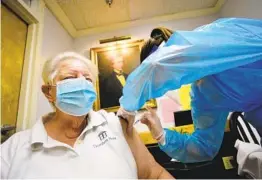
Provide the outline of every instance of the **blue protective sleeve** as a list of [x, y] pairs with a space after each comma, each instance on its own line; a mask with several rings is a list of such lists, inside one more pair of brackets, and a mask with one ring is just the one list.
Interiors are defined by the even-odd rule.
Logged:
[[134, 71], [129, 76], [125, 86], [123, 89], [123, 96], [120, 100], [120, 105], [125, 109], [129, 111], [134, 111], [140, 109], [147, 100], [159, 97], [163, 95], [168, 91], [180, 88], [184, 84], [189, 84], [206, 76], [219, 73], [230, 69], [252, 63], [262, 59], [262, 21], [260, 20], [229, 18], [230, 19], [221, 19], [210, 24], [199, 28], [193, 31], [176, 31], [167, 42], [165, 47], [160, 48], [152, 54]]
[[182, 134], [178, 132], [171, 130], [166, 130], [166, 142], [165, 146], [161, 146], [159, 147], [171, 157], [185, 163], [207, 161], [213, 159], [217, 153], [221, 145], [223, 137], [225, 127], [225, 123], [229, 112], [228, 111], [217, 108], [215, 103], [210, 103], [210, 100], [204, 99], [202, 92], [205, 91], [214, 91], [214, 94], [216, 94], [216, 100], [222, 97], [215, 88], [213, 83], [214, 79], [212, 78], [204, 78], [202, 83], [192, 83], [191, 94], [192, 101], [191, 104], [192, 108], [191, 112], [194, 126], [195, 130], [192, 135], [186, 134]]
[[175, 131], [171, 130], [165, 129], [166, 135], [166, 144], [163, 146], [160, 145], [160, 148], [171, 157], [176, 159], [184, 163], [191, 163], [195, 162], [208, 161], [213, 159], [218, 152], [220, 148], [223, 139], [225, 123], [227, 118], [228, 112], [220, 112], [215, 110], [213, 111], [194, 111], [192, 114], [193, 118], [200, 122], [205, 122], [200, 124], [194, 122], [195, 129], [194, 133], [190, 135], [188, 134], [181, 134]]

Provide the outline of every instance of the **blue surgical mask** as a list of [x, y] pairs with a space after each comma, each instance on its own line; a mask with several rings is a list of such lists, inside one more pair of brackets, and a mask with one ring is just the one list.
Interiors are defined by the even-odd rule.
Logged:
[[56, 107], [63, 112], [70, 115], [77, 116], [82, 116], [87, 114], [92, 108], [94, 102], [96, 98], [96, 93], [93, 84], [89, 81], [87, 80], [83, 77], [79, 78], [62, 80], [57, 83], [56, 96]]

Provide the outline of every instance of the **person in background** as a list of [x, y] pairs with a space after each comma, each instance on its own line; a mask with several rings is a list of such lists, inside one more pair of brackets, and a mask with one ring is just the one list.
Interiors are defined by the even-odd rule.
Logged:
[[[31, 179], [39, 178], [43, 179], [50, 178], [54, 179], [59, 178], [63, 179], [70, 178], [143, 178], [157, 179], [158, 178], [173, 178], [167, 171], [156, 162], [145, 146], [141, 141], [135, 130], [129, 131], [127, 127], [127, 121], [119, 118], [113, 113], [108, 113], [103, 110], [96, 112], [92, 110], [93, 104], [96, 98], [96, 93], [94, 88], [94, 84], [98, 73], [97, 67], [91, 61], [80, 55], [71, 52], [67, 52], [58, 55], [45, 63], [42, 75], [44, 82], [42, 87], [42, 91], [53, 107], [55, 111], [48, 114], [40, 118], [31, 129], [16, 133], [1, 145], [1, 178], [6, 179]], [[130, 116], [126, 119], [130, 121], [134, 117]]]
[[111, 57], [111, 62], [112, 72], [104, 81], [103, 87], [105, 88], [100, 92], [102, 92], [101, 97], [102, 103], [102, 107], [107, 107], [119, 106], [119, 99], [122, 95], [122, 90], [126, 82], [126, 80], [128, 76], [127, 74], [123, 72], [124, 60], [123, 56], [119, 55], [116, 56], [112, 58]]
[[[118, 113], [122, 117], [138, 109], [148, 99], [161, 96], [169, 90], [176, 89], [187, 83], [193, 83], [191, 87], [191, 112], [195, 131], [191, 134], [182, 134], [176, 131], [167, 129], [163, 129], [157, 114], [150, 108], [141, 118], [141, 122], [147, 125], [150, 130], [152, 135], [159, 143], [160, 148], [171, 157], [185, 163], [208, 161], [212, 160], [217, 154], [220, 148], [223, 139], [225, 126], [229, 112], [245, 112], [245, 119], [251, 123], [258, 131], [262, 136], [262, 53], [262, 38], [261, 33], [262, 21], [253, 19], [231, 18], [225, 18], [199, 28], [194, 31], [184, 31], [176, 32], [169, 38], [164, 47], [158, 49], [160, 43], [159, 40], [152, 37], [145, 44], [142, 48], [141, 55], [141, 61], [144, 61], [137, 69], [130, 74], [123, 92], [123, 96], [120, 100], [121, 108]], [[165, 41], [161, 35], [156, 37], [161, 38], [160, 41]], [[134, 122], [129, 122], [130, 130]]]

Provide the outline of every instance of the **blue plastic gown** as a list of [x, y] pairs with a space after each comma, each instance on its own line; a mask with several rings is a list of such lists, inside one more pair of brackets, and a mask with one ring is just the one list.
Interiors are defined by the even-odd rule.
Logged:
[[229, 111], [241, 111], [246, 112], [246, 116], [262, 135], [262, 25], [262, 20], [243, 19], [235, 18], [228, 19], [221, 19], [192, 31], [176, 31], [170, 38], [164, 47], [158, 49], [152, 54], [133, 72], [129, 76], [123, 91], [123, 96], [120, 100], [121, 107], [129, 111], [134, 111], [140, 109], [147, 100], [159, 97], [163, 95], [168, 91], [180, 88], [184, 84], [192, 83], [191, 94], [191, 100], [192, 114], [195, 130], [193, 134], [181, 134], [177, 132], [166, 129], [166, 144], [159, 147], [170, 156], [183, 162], [197, 162], [211, 160], [217, 153], [221, 145], [223, 137], [225, 124]]

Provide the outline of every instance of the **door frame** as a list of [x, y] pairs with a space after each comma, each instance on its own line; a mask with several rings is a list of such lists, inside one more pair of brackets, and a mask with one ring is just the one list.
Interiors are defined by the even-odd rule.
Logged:
[[30, 8], [23, 0], [2, 0], [2, 2], [14, 12], [18, 16], [28, 24], [28, 27], [26, 43], [24, 58], [23, 70], [22, 75], [20, 92], [16, 126], [16, 131], [24, 130], [30, 128], [36, 120], [37, 104], [38, 97], [37, 95], [39, 87], [39, 81], [41, 73], [40, 67], [41, 59], [42, 31], [43, 32], [44, 9], [45, 5], [43, 0], [33, 0]]

